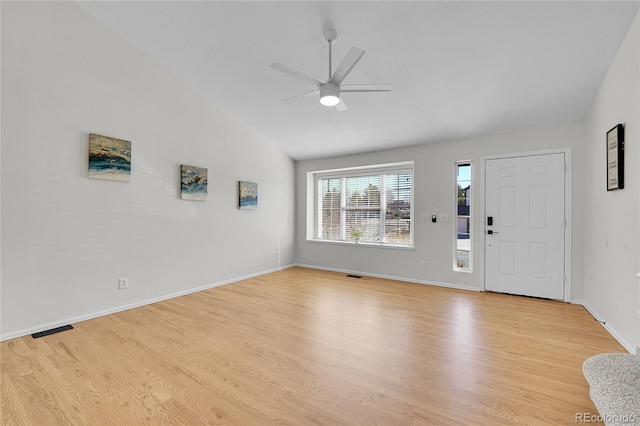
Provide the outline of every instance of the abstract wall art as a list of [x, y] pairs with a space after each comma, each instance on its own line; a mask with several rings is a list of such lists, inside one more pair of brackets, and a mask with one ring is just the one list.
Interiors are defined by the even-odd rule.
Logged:
[[239, 209], [257, 209], [258, 199], [258, 184], [254, 182], [243, 181], [239, 181]]
[[207, 200], [208, 170], [205, 168], [187, 165], [180, 165], [181, 173], [181, 199], [188, 200]]
[[88, 177], [92, 178], [119, 181], [129, 181], [131, 172], [131, 142], [124, 140], [109, 137], [96, 134], [90, 134], [89, 141]]

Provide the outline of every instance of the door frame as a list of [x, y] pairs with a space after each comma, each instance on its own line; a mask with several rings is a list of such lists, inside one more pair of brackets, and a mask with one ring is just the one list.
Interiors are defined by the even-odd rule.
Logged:
[[563, 153], [565, 160], [565, 181], [564, 196], [565, 218], [566, 222], [564, 238], [564, 271], [565, 277], [563, 302], [571, 302], [572, 274], [571, 275], [572, 231], [572, 173], [571, 148], [562, 148], [491, 155], [481, 156], [480, 161], [480, 180], [478, 187], [482, 189], [483, 194], [479, 201], [478, 211], [482, 212], [480, 220], [481, 225], [475, 228], [481, 230], [483, 249], [482, 251], [483, 259], [480, 263], [482, 270], [481, 274], [482, 286], [481, 284], [482, 291], [486, 291], [486, 219], [487, 215], [486, 208], [486, 162], [490, 160], [505, 159]]

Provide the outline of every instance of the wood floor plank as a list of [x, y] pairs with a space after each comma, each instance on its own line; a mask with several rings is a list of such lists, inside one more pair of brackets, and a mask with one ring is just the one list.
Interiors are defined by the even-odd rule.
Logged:
[[601, 352], [625, 352], [623, 348], [579, 305], [498, 294], [464, 291], [367, 277], [352, 279], [343, 274], [300, 268], [293, 268], [73, 325], [75, 329], [33, 340], [30, 336], [0, 343], [1, 367], [1, 425], [106, 425], [110, 424], [233, 425], [343, 425], [574, 424], [576, 413], [595, 413], [581, 369], [584, 359]]

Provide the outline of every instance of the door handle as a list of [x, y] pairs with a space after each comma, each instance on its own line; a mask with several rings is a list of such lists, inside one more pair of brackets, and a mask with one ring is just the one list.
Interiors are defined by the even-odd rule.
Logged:
[[498, 234], [499, 232], [500, 231], [487, 230], [487, 234], [491, 235], [494, 234]]

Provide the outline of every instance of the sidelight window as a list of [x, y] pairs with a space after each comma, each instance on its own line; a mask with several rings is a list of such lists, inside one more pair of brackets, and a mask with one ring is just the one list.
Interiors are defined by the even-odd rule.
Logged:
[[470, 272], [472, 263], [472, 203], [471, 180], [471, 162], [460, 162], [456, 164], [456, 229], [454, 245], [455, 249], [454, 258], [454, 270], [461, 271]]

